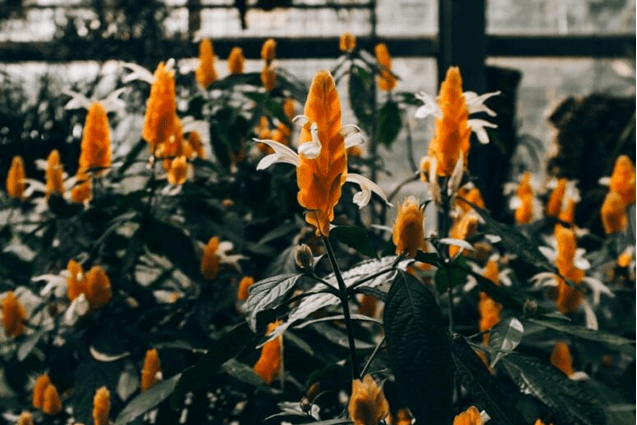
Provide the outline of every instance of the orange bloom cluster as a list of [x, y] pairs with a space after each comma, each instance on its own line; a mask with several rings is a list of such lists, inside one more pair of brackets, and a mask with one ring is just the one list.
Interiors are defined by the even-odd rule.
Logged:
[[102, 104], [98, 102], [93, 102], [89, 108], [86, 118], [81, 144], [81, 151], [79, 161], [78, 175], [88, 173], [89, 170], [97, 168], [100, 169], [94, 173], [100, 175], [107, 171], [103, 169], [110, 167], [112, 162], [112, 155], [111, 140], [107, 113]]
[[14, 156], [7, 176], [6, 187], [8, 195], [13, 199], [24, 200], [24, 192], [26, 188], [26, 178], [22, 156]]
[[62, 404], [56, 386], [52, 384], [48, 375], [45, 374], [38, 377], [34, 386], [32, 396], [32, 404], [34, 408], [41, 409], [45, 414], [54, 415], [62, 411]]
[[380, 43], [375, 46], [375, 53], [377, 61], [380, 67], [380, 72], [377, 83], [378, 83], [378, 88], [383, 91], [389, 91], [393, 90], [397, 83], [397, 79], [391, 72], [391, 57], [386, 45], [384, 43]]
[[22, 412], [17, 421], [17, 425], [32, 425], [34, 424], [32, 415], [28, 412]]
[[451, 67], [447, 72], [445, 79], [441, 85], [439, 96], [437, 101], [443, 116], [435, 118], [435, 131], [434, 136], [429, 146], [429, 157], [437, 159], [437, 176], [450, 176], [460, 156], [463, 156], [465, 164], [469, 153], [471, 129], [468, 124], [469, 111], [462, 88], [462, 78], [458, 67]]
[[562, 205], [567, 186], [568, 180], [564, 178], [560, 178], [556, 186], [553, 190], [551, 194], [547, 203], [545, 212], [547, 217], [557, 217], [562, 209]]
[[345, 149], [344, 137], [341, 133], [341, 105], [334, 81], [329, 71], [319, 71], [315, 76], [310, 87], [304, 110], [304, 114], [310, 121], [302, 128], [299, 141], [300, 145], [313, 142], [310, 123], [315, 123], [317, 128], [318, 136], [322, 146], [319, 156], [313, 159], [309, 159], [303, 154], [299, 155], [300, 161], [297, 171], [297, 179], [299, 190], [297, 198], [300, 205], [308, 211], [305, 217], [306, 221], [315, 227], [317, 235], [327, 236], [329, 232], [329, 224], [334, 218], [334, 208], [341, 196], [342, 188], [347, 176], [347, 157]]
[[[557, 244], [557, 256], [555, 263], [560, 275], [577, 285], [581, 283], [585, 276], [584, 271], [577, 268], [574, 263], [575, 255], [577, 248], [577, 243], [573, 231], [557, 224], [554, 231]], [[573, 312], [580, 304], [584, 297], [584, 293], [570, 286], [561, 278], [557, 276], [558, 286], [557, 307], [560, 312], [565, 313]]]
[[[491, 298], [485, 293], [481, 291], [478, 306], [478, 308], [480, 315], [479, 330], [482, 332], [488, 331], [496, 324], [500, 321], [500, 313], [502, 309], [502, 306]], [[486, 265], [483, 277], [487, 278], [497, 285], [499, 284], [499, 272], [497, 263], [493, 260], [489, 260]], [[483, 336], [483, 344], [487, 347], [489, 340], [489, 333], [485, 333]]]
[[388, 419], [388, 424], [393, 425], [411, 425], [412, 423], [413, 417], [408, 409], [400, 409], [396, 412], [395, 416], [391, 414]]
[[147, 104], [142, 134], [142, 138], [150, 145], [151, 151], [154, 153], [158, 146], [167, 141], [172, 136], [173, 138], [175, 133], [176, 113], [176, 101], [174, 72], [166, 68], [163, 62], [158, 65], [154, 73], [154, 78], [151, 87], [150, 94]]
[[243, 277], [239, 284], [239, 287], [237, 295], [237, 300], [240, 301], [245, 301], [248, 299], [249, 295], [249, 289], [254, 282], [253, 278], [249, 276], [244, 276], [246, 277]]
[[112, 292], [110, 280], [102, 266], [94, 266], [84, 275], [82, 266], [73, 260], [69, 260], [67, 266], [67, 270], [69, 274], [67, 278], [67, 296], [71, 302], [83, 293], [92, 310], [102, 307], [112, 299]]
[[203, 90], [207, 90], [211, 84], [217, 80], [217, 74], [214, 65], [214, 52], [212, 43], [210, 39], [201, 39], [199, 46], [199, 63], [195, 71], [195, 75], [197, 82]]
[[367, 374], [360, 380], [356, 379], [352, 381], [352, 393], [348, 405], [348, 412], [350, 420], [356, 425], [376, 425], [383, 419], [389, 415], [389, 405], [382, 390], [375, 382], [371, 375]]
[[111, 404], [110, 401], [110, 393], [107, 388], [103, 386], [96, 391], [93, 401], [93, 410], [92, 414], [94, 422], [94, 425], [108, 425], [109, 421], [109, 416]]
[[533, 218], [533, 205], [534, 193], [530, 184], [531, 174], [530, 172], [525, 172], [521, 178], [515, 195], [520, 199], [521, 203], [515, 211], [514, 216], [516, 222], [520, 224], [529, 224]]
[[563, 372], [569, 377], [573, 375], [574, 371], [572, 363], [572, 359], [568, 345], [565, 342], [559, 341], [555, 344], [550, 357], [550, 363], [559, 369]]
[[339, 50], [345, 53], [352, 53], [356, 46], [356, 36], [348, 32], [344, 32], [340, 37], [339, 42]]
[[296, 109], [295, 102], [294, 98], [290, 97], [288, 97], [284, 100], [283, 105], [283, 110], [285, 115], [288, 119], [291, 122], [296, 115]]
[[609, 234], [625, 230], [628, 224], [628, 219], [626, 211], [627, 207], [635, 203], [636, 189], [636, 178], [635, 169], [630, 159], [627, 156], [623, 155], [617, 158], [609, 183], [609, 191], [602, 205], [601, 212], [601, 219], [605, 232]]
[[453, 425], [483, 425], [483, 420], [478, 410], [475, 406], [471, 406], [465, 411], [459, 414], [454, 418]]
[[274, 69], [273, 62], [275, 57], [276, 41], [271, 38], [266, 40], [262, 46], [261, 53], [261, 57], [264, 61], [264, 66], [261, 72], [260, 77], [265, 90], [268, 92], [273, 90], [277, 83], [277, 75]]
[[414, 197], [408, 197], [403, 203], [398, 205], [398, 211], [396, 220], [393, 227], [392, 240], [396, 247], [396, 254], [400, 255], [404, 254], [413, 259], [419, 250], [425, 252], [427, 248], [424, 235], [425, 231], [425, 225], [424, 206], [421, 206], [419, 200]]
[[155, 349], [150, 349], [146, 351], [143, 368], [141, 375], [141, 380], [140, 384], [142, 393], [146, 391], [151, 388], [159, 382], [161, 378], [161, 365], [157, 350]]
[[203, 276], [208, 280], [212, 280], [218, 275], [221, 258], [217, 253], [219, 248], [219, 237], [211, 237], [208, 242], [204, 248], [200, 266], [201, 271]]
[[0, 305], [2, 313], [2, 325], [5, 331], [5, 335], [9, 338], [17, 337], [23, 334], [25, 329], [24, 322], [27, 316], [25, 308], [16, 297], [13, 291], [8, 291], [3, 298]]
[[[281, 373], [283, 362], [283, 339], [281, 334], [279, 336], [263, 345], [260, 356], [253, 368], [254, 372], [262, 378], [266, 383], [271, 384], [277, 376]], [[266, 335], [272, 332], [282, 322], [278, 321], [269, 324], [266, 331]]]
[[52, 150], [47, 159], [46, 176], [46, 187], [45, 189], [47, 200], [51, 194], [56, 194], [60, 196], [64, 196], [65, 188], [64, 190], [63, 172], [63, 166], [60, 161], [60, 156], [58, 150]]
[[231, 75], [242, 74], [244, 69], [245, 59], [242, 48], [238, 47], [233, 47], [229, 55], [228, 60], [228, 70]]

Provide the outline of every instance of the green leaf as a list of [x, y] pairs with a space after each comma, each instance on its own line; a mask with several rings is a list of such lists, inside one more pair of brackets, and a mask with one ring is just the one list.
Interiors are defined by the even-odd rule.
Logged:
[[446, 425], [450, 423], [453, 391], [453, 362], [446, 330], [440, 309], [432, 292], [415, 278], [401, 270], [396, 277], [387, 296], [384, 317], [387, 347], [391, 368], [394, 373], [398, 387], [402, 389], [404, 397], [417, 422], [434, 425]]
[[235, 326], [219, 339], [215, 341], [203, 357], [194, 365], [186, 369], [182, 372], [181, 377], [175, 386], [171, 399], [171, 406], [176, 409], [186, 393], [193, 391], [206, 384], [208, 380], [218, 372], [223, 363], [236, 356], [243, 350], [253, 337], [253, 334], [248, 325], [247, 321]]
[[221, 370], [229, 375], [242, 382], [258, 388], [268, 388], [264, 380], [254, 372], [253, 368], [235, 359], [230, 359], [221, 366]]
[[612, 334], [597, 330], [590, 329], [563, 321], [559, 320], [550, 320], [534, 318], [530, 318], [528, 321], [557, 331], [562, 332], [584, 339], [598, 342], [616, 347], [635, 358], [635, 341]]
[[[513, 351], [520, 343], [524, 334], [524, 328], [521, 322], [516, 317], [511, 317], [495, 325], [490, 331], [489, 346], [498, 350], [509, 351]], [[497, 352], [491, 363], [491, 367], [495, 367], [497, 363], [505, 353], [501, 352]]]
[[421, 262], [436, 266], [438, 267], [439, 265], [439, 258], [437, 254], [435, 253], [426, 253], [419, 251], [418, 250], [417, 256], [416, 254], [415, 260]]
[[350, 69], [349, 88], [349, 97], [351, 106], [354, 113], [361, 126], [364, 130], [369, 131], [374, 113], [373, 107], [374, 101], [372, 95], [372, 91], [374, 83], [373, 75], [366, 69], [357, 65], [353, 65]]
[[256, 92], [244, 92], [244, 95], [248, 98], [258, 103], [263, 105], [268, 112], [274, 117], [285, 123], [289, 122], [289, 120], [284, 113], [282, 105], [274, 100], [269, 94], [267, 94]]
[[147, 224], [142, 222], [142, 226], [147, 225], [151, 231], [143, 232], [146, 238], [146, 242], [150, 250], [161, 255], [165, 256], [177, 267], [184, 273], [193, 280], [197, 280], [201, 278], [201, 274], [195, 251], [191, 237], [181, 229], [173, 225], [154, 218], [150, 217]]
[[376, 252], [372, 246], [367, 233], [362, 227], [356, 226], [338, 226], [330, 230], [330, 235], [360, 253], [367, 256], [377, 258]]
[[515, 228], [499, 222], [493, 219], [488, 211], [480, 208], [462, 198], [458, 198], [468, 204], [484, 219], [487, 230], [487, 233], [491, 233], [499, 236], [503, 239], [501, 242], [508, 252], [516, 254], [524, 261], [540, 269], [551, 272], [555, 272], [555, 268], [541, 253], [538, 248], [537, 244], [527, 238]]
[[257, 318], [257, 314], [260, 312], [270, 308], [276, 307], [294, 286], [298, 280], [303, 275], [299, 274], [286, 274], [272, 277], [256, 282], [250, 288], [249, 297], [246, 304], [248, 314], [246, 319], [252, 330], [256, 332]]
[[435, 282], [436, 288], [440, 294], [444, 293], [447, 289], [452, 289], [457, 286], [465, 283], [468, 272], [467, 271], [468, 267], [464, 258], [461, 254], [453, 260], [449, 266], [440, 265], [438, 268], [435, 275]]
[[555, 425], [604, 425], [607, 419], [603, 408], [600, 404], [594, 392], [583, 382], [569, 379], [563, 372], [546, 362], [533, 357], [525, 356], [516, 353], [512, 353], [503, 358], [499, 363], [500, 367], [508, 374], [524, 393], [532, 395], [552, 410]]
[[402, 120], [400, 111], [398, 107], [398, 104], [392, 101], [388, 100], [381, 108], [378, 113], [377, 129], [376, 134], [376, 140], [381, 144], [389, 148], [396, 139], [402, 127]]
[[499, 424], [522, 425], [527, 423], [521, 415], [513, 406], [506, 393], [475, 352], [467, 343], [464, 337], [456, 334], [452, 339], [453, 357], [458, 379], [476, 401], [480, 409], [485, 409], [492, 418]]
[[124, 425], [134, 420], [145, 413], [153, 409], [163, 401], [170, 396], [182, 375], [178, 374], [169, 379], [159, 383], [148, 390], [140, 394], [131, 401], [119, 414], [115, 422], [115, 425]]
[[56, 195], [51, 195], [47, 201], [50, 211], [57, 217], [63, 219], [67, 219], [72, 217], [84, 210], [83, 205], [79, 204], [68, 203], [63, 197]]
[[18, 361], [22, 362], [30, 353], [37, 344], [40, 339], [48, 332], [53, 329], [50, 327], [46, 327], [39, 330], [33, 334], [28, 336], [20, 345], [17, 351], [17, 357]]

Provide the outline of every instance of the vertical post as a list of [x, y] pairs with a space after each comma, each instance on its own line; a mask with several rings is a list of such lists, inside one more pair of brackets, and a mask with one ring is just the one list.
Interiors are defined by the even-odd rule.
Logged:
[[187, 0], [186, 5], [188, 9], [188, 32], [189, 40], [194, 40], [195, 33], [201, 30], [201, 20], [202, 0]]

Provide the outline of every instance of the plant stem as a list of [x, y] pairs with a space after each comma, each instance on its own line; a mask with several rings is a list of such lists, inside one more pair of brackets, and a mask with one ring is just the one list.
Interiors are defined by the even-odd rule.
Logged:
[[353, 324], [351, 318], [348, 301], [348, 291], [340, 271], [330, 242], [328, 237], [322, 236], [322, 239], [337, 280], [339, 288], [339, 296], [343, 311], [347, 334], [349, 347], [352, 375], [352, 380], [359, 378], [358, 367], [353, 329]]
[[370, 356], [362, 371], [361, 372], [361, 377], [365, 375], [371, 364], [373, 360], [378, 352], [380, 348], [384, 343], [387, 336], [383, 336], [383, 337], [380, 342], [379, 342]]

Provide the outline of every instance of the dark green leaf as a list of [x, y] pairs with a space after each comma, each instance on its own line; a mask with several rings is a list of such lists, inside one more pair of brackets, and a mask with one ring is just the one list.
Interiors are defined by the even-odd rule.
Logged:
[[403, 391], [403, 395], [417, 422], [434, 425], [449, 425], [451, 418], [451, 410], [453, 391], [453, 362], [444, 321], [434, 294], [414, 277], [399, 270], [387, 296], [384, 317], [387, 346], [390, 363], [398, 385]]
[[466, 280], [468, 267], [464, 258], [461, 254], [451, 262], [449, 266], [440, 265], [438, 268], [435, 275], [435, 284], [437, 289], [440, 294], [444, 293], [447, 289], [456, 287], [456, 286], [464, 284]]
[[567, 322], [559, 320], [551, 320], [532, 318], [527, 321], [558, 331], [566, 333], [587, 340], [595, 341], [620, 348], [620, 349], [635, 358], [635, 341], [615, 335], [607, 333], [602, 331], [590, 329]]
[[142, 226], [147, 225], [151, 231], [143, 232], [146, 238], [146, 242], [150, 250], [166, 257], [177, 267], [190, 278], [196, 280], [200, 279], [201, 275], [196, 255], [191, 237], [181, 229], [175, 226], [151, 217], [147, 223], [142, 223]]
[[303, 275], [297, 274], [287, 274], [271, 277], [254, 283], [250, 288], [250, 294], [246, 304], [247, 312], [248, 310], [247, 320], [252, 330], [256, 332], [257, 314], [260, 312], [277, 306], [294, 286], [298, 279]]
[[277, 102], [268, 94], [261, 93], [257, 92], [245, 92], [244, 95], [248, 98], [260, 104], [262, 103], [265, 108], [270, 114], [271, 116], [275, 117], [284, 123], [289, 121], [284, 112], [281, 104]]
[[522, 425], [527, 423], [518, 411], [514, 408], [507, 395], [496, 379], [489, 371], [481, 360], [467, 343], [464, 337], [456, 334], [452, 339], [453, 357], [456, 369], [458, 379], [476, 401], [479, 408], [485, 409], [488, 413], [498, 424], [509, 425]]
[[221, 366], [221, 370], [231, 376], [240, 381], [258, 388], [260, 387], [267, 388], [264, 380], [254, 372], [253, 368], [234, 359], [230, 359]]
[[372, 91], [374, 83], [373, 75], [367, 70], [360, 66], [354, 65], [350, 68], [349, 89], [349, 96], [352, 109], [362, 128], [367, 131], [370, 130], [374, 112], [373, 106], [374, 102], [372, 95]]
[[170, 396], [182, 375], [178, 374], [169, 379], [159, 383], [148, 390], [140, 394], [131, 401], [119, 414], [115, 422], [115, 425], [124, 425], [134, 420], [145, 413], [153, 409]]
[[417, 256], [416, 254], [415, 260], [421, 262], [436, 266], [439, 266], [439, 258], [437, 254], [433, 253], [426, 253], [419, 251], [418, 250]]
[[[524, 334], [524, 328], [521, 322], [516, 317], [511, 317], [495, 325], [490, 331], [489, 346], [498, 350], [511, 351], [517, 347], [521, 341]], [[495, 367], [496, 364], [505, 353], [497, 352], [491, 362], [491, 367]]]
[[499, 363], [500, 367], [505, 370], [508, 374], [524, 393], [533, 395], [552, 410], [556, 425], [602, 425], [606, 423], [606, 416], [603, 408], [594, 393], [582, 382], [569, 379], [563, 372], [551, 365], [546, 361], [541, 361], [533, 357], [525, 356], [516, 353], [512, 353], [503, 358]]
[[39, 330], [33, 334], [28, 336], [20, 345], [17, 352], [17, 358], [20, 362], [24, 360], [29, 354], [37, 344], [41, 337], [51, 330], [51, 328], [44, 328]]
[[330, 230], [330, 235], [362, 254], [367, 256], [377, 258], [377, 255], [369, 240], [367, 233], [362, 227], [356, 226], [338, 226]]
[[175, 387], [171, 400], [171, 407], [177, 408], [185, 394], [195, 390], [206, 384], [208, 380], [214, 376], [219, 370], [222, 364], [239, 354], [254, 336], [246, 321], [229, 330], [228, 332], [212, 344], [210, 348], [202, 358], [194, 365], [186, 369], [182, 372], [181, 377]]
[[293, 273], [297, 271], [298, 269], [295, 262], [295, 254], [296, 246], [290, 246], [284, 250], [272, 261], [263, 274], [265, 276], [272, 276], [276, 275]]
[[397, 104], [392, 101], [387, 101], [381, 108], [378, 113], [378, 117], [376, 130], [376, 140], [381, 144], [389, 148], [396, 139], [402, 127], [402, 123], [401, 114]]
[[68, 203], [63, 197], [55, 195], [51, 195], [48, 200], [49, 209], [55, 216], [59, 218], [66, 219], [72, 217], [76, 215], [80, 212], [84, 210], [83, 205], [79, 204]]

